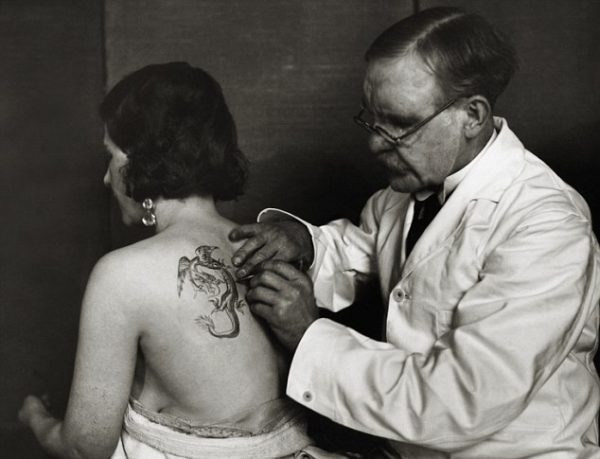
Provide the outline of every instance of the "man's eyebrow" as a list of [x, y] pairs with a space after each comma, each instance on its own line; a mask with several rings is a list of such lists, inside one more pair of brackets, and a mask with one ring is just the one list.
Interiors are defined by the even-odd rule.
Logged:
[[410, 125], [415, 123], [419, 120], [414, 117], [408, 116], [409, 117], [397, 115], [393, 114], [389, 114], [385, 117], [394, 124], [403, 125], [401, 126]]
[[418, 122], [419, 118], [415, 116], [405, 116], [399, 115], [385, 111], [375, 113], [369, 106], [364, 97], [361, 100], [361, 108], [371, 115], [376, 115], [380, 117], [382, 121], [397, 125], [403, 127], [409, 126]]

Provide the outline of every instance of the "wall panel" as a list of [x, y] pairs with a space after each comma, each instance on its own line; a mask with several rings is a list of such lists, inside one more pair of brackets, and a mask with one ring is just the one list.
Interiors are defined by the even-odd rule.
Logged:
[[[208, 70], [221, 84], [238, 125], [240, 144], [251, 161], [251, 180], [246, 194], [239, 202], [223, 206], [225, 213], [239, 221], [252, 221], [258, 210], [266, 206], [280, 206], [296, 212], [313, 221], [323, 221], [342, 215], [356, 215], [366, 198], [382, 181], [366, 150], [366, 138], [351, 120], [360, 102], [363, 67], [363, 54], [370, 42], [383, 28], [412, 11], [412, 1], [386, 1], [340, 0], [324, 2], [317, 0], [258, 0], [250, 2], [239, 0], [164, 1], [108, 0], [106, 4], [107, 68], [108, 80], [111, 85], [128, 72], [150, 63], [184, 60]], [[116, 222], [113, 228], [116, 246], [125, 241], [120, 223]]]
[[108, 247], [108, 194], [101, 182], [105, 161], [102, 151], [102, 128], [97, 116], [97, 106], [103, 91], [101, 5], [99, 1], [22, 0], [0, 2], [0, 172], [0, 182], [2, 201], [2, 224], [0, 228], [0, 457], [23, 458], [43, 457], [27, 433], [16, 425], [16, 414], [27, 392], [48, 393], [56, 413], [62, 414], [69, 391], [76, 340], [78, 314], [84, 285], [92, 264]]

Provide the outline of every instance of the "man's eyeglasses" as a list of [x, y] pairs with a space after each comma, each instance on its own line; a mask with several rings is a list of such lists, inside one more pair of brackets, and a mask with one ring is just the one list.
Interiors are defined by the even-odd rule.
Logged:
[[443, 105], [436, 111], [432, 114], [424, 119], [409, 127], [400, 135], [396, 136], [392, 134], [384, 128], [374, 123], [371, 123], [363, 119], [363, 115], [366, 110], [362, 105], [359, 113], [353, 117], [354, 122], [368, 131], [379, 135], [392, 144], [398, 144], [403, 140], [420, 129], [457, 101], [461, 97], [455, 97]]

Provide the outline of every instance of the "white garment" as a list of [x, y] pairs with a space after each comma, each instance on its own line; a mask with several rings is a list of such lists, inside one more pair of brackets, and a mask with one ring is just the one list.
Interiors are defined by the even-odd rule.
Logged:
[[359, 228], [342, 219], [320, 227], [309, 226], [315, 246], [315, 262], [311, 270], [318, 305], [336, 311], [353, 303], [357, 281], [367, 275], [377, 274], [388, 309], [386, 343], [375, 341], [327, 319], [318, 319], [307, 331], [295, 353], [288, 380], [288, 395], [311, 409], [353, 429], [388, 438], [391, 457], [414, 458], [599, 458], [597, 417], [600, 404], [600, 384], [592, 361], [598, 342], [600, 279], [600, 252], [591, 228], [589, 211], [582, 197], [552, 172], [546, 164], [525, 149], [503, 119], [496, 118], [497, 137], [469, 171], [420, 238], [404, 264], [403, 234], [407, 213], [413, 212], [411, 196], [388, 189], [379, 191], [366, 203]]
[[[235, 436], [238, 429], [229, 429], [221, 427], [190, 427], [189, 423], [167, 415], [149, 412], [136, 402], [130, 402], [124, 416], [123, 429], [120, 439], [111, 459], [224, 459], [313, 458], [320, 459], [327, 456], [318, 456], [319, 449], [311, 447], [312, 440], [307, 436], [305, 417], [298, 409], [290, 409], [270, 430], [254, 435]], [[233, 436], [218, 438], [203, 436], [198, 432], [217, 432], [229, 431], [234, 432]], [[344, 456], [331, 456], [339, 459]]]

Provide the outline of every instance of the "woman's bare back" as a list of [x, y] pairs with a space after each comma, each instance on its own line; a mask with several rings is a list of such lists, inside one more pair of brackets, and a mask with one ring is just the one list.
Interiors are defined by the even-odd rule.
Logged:
[[245, 286], [235, 281], [230, 261], [234, 248], [226, 236], [234, 225], [225, 220], [210, 224], [184, 225], [166, 231], [123, 250], [119, 255], [129, 265], [132, 300], [138, 299], [141, 336], [139, 342], [138, 358], [132, 396], [150, 410], [169, 414], [207, 424], [232, 422], [241, 417], [245, 417], [260, 405], [283, 396], [282, 377], [285, 370], [285, 362], [279, 349], [261, 322], [253, 316], [245, 300]]

